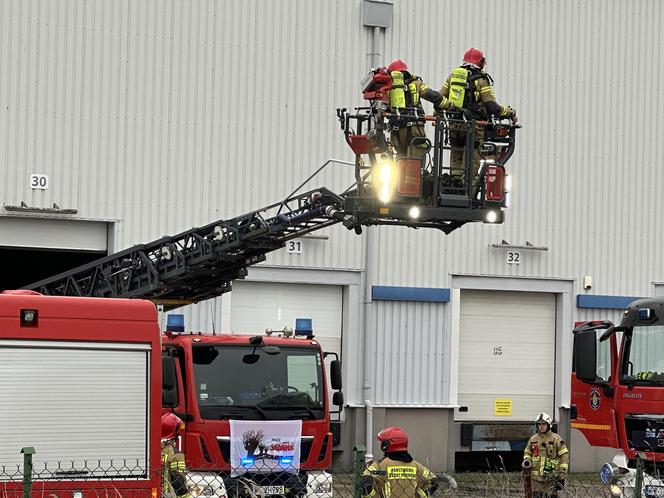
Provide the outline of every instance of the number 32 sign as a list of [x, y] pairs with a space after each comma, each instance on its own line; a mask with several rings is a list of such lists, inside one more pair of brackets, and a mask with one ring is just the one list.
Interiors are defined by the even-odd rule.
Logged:
[[512, 265], [517, 265], [521, 264], [521, 253], [518, 251], [507, 251], [506, 254], [506, 263]]

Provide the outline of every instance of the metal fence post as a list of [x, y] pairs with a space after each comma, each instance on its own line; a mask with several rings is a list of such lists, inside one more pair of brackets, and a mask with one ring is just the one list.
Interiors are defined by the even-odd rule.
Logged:
[[354, 448], [354, 498], [361, 498], [362, 494], [362, 489], [361, 485], [362, 475], [364, 471], [365, 467], [365, 462], [364, 460], [366, 452], [366, 447], [362, 444], [357, 444]]
[[23, 447], [21, 451], [23, 455], [23, 498], [31, 498], [32, 478], [32, 455], [36, 453], [33, 447]]
[[636, 469], [635, 484], [635, 488], [634, 492], [636, 498], [642, 498], [643, 472], [643, 460], [640, 454], [637, 454], [636, 459]]

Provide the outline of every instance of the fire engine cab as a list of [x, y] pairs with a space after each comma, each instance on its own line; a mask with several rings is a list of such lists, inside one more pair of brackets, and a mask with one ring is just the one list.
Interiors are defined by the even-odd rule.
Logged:
[[[571, 427], [580, 430], [591, 445], [620, 449], [620, 453], [602, 469], [602, 478], [615, 496], [636, 496], [633, 490], [642, 488], [642, 497], [664, 496], [664, 483], [651, 471], [664, 463], [664, 298], [635, 300], [625, 311], [621, 323], [617, 326], [608, 321], [579, 323], [574, 330], [574, 356], [572, 378], [572, 397]], [[647, 462], [642, 481], [637, 483], [637, 464]]]

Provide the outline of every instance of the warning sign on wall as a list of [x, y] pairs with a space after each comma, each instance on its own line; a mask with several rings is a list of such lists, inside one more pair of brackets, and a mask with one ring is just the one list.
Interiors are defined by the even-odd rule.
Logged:
[[494, 416], [512, 416], [512, 399], [494, 399]]

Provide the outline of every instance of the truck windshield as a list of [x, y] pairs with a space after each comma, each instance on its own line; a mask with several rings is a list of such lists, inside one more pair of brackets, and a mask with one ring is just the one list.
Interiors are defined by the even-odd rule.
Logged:
[[623, 360], [622, 369], [622, 382], [649, 385], [664, 385], [664, 326], [650, 326], [635, 326], [630, 334], [625, 335], [626, 356]]
[[314, 348], [280, 347], [278, 354], [268, 354], [259, 347], [204, 345], [193, 346], [193, 360], [197, 399], [201, 415], [205, 419], [291, 419], [295, 416], [304, 419], [324, 419], [324, 398], [322, 364], [319, 350]]

